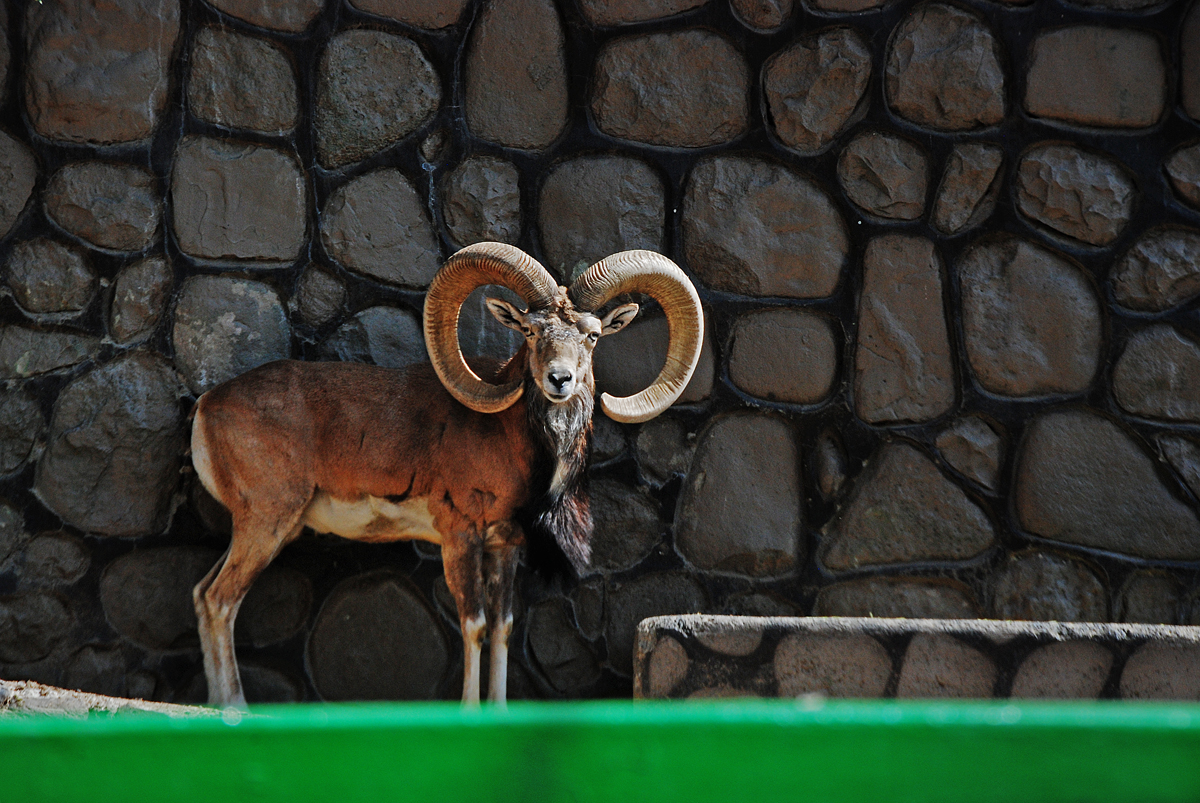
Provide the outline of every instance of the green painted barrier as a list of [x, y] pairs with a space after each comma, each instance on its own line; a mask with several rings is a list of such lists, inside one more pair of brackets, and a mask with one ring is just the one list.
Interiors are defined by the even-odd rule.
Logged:
[[172, 719], [150, 715], [95, 716], [82, 720], [12, 716], [0, 720], [0, 803], [39, 801], [121, 802], [222, 801], [422, 801], [624, 801], [630, 803], [670, 801], [808, 801], [890, 803], [1087, 801], [1121, 803], [1200, 801], [1200, 706], [1112, 702], [1068, 704], [741, 700], [687, 703], [602, 702], [511, 705], [508, 710], [463, 710], [452, 704], [407, 704], [264, 706], [243, 717]]

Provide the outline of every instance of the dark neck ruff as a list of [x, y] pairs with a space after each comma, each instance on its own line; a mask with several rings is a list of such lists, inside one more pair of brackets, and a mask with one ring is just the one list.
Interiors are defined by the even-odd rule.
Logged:
[[543, 452], [544, 463], [548, 468], [545, 478], [540, 480], [545, 490], [535, 505], [535, 528], [550, 536], [568, 560], [577, 574], [581, 575], [589, 568], [593, 522], [590, 512], [587, 479], [591, 450], [593, 399], [591, 392], [585, 388], [566, 402], [556, 404], [547, 400], [531, 378], [527, 378], [524, 392], [530, 429]]

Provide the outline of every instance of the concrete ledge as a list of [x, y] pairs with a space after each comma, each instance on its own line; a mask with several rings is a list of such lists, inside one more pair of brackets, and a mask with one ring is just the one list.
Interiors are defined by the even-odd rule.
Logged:
[[1109, 698], [1200, 701], [1200, 627], [1128, 624], [819, 617], [804, 618], [683, 615], [648, 618], [639, 624], [634, 669], [634, 696], [642, 698], [733, 697], [737, 696], [790, 697], [812, 694], [832, 697], [1088, 699]]

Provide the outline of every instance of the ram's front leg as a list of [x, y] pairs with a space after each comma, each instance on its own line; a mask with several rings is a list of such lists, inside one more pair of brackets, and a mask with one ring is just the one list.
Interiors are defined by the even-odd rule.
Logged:
[[513, 618], [512, 611], [515, 575], [524, 541], [523, 533], [518, 524], [503, 521], [488, 528], [485, 544], [484, 567], [490, 627], [490, 657], [489, 700], [501, 706], [506, 705], [508, 642], [512, 632]]
[[446, 539], [442, 546], [443, 563], [447, 584], [455, 600], [458, 611], [464, 648], [464, 680], [462, 702], [468, 705], [478, 705], [480, 700], [480, 659], [486, 624], [485, 607], [485, 588], [483, 576], [483, 538], [474, 530]]

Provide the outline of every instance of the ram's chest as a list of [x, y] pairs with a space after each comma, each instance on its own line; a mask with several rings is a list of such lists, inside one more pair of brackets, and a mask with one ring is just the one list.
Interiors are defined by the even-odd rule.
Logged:
[[423, 498], [408, 498], [401, 501], [392, 501], [386, 498], [366, 496], [353, 500], [339, 499], [318, 491], [304, 513], [302, 523], [318, 532], [333, 534], [350, 539], [367, 542], [383, 542], [401, 540], [423, 540], [440, 544], [443, 536], [435, 529], [427, 500]]

